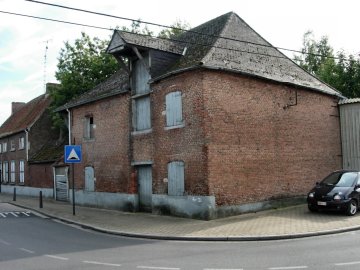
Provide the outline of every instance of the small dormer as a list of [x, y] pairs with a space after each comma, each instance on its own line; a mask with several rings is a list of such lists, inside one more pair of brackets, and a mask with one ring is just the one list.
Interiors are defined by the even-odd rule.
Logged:
[[116, 30], [113, 35], [106, 52], [112, 54], [116, 58], [123, 69], [125, 69], [131, 78], [131, 87], [133, 92], [142, 93], [150, 91], [150, 87], [144, 84], [148, 84], [149, 80], [161, 75], [180, 58], [184, 50], [184, 46], [178, 44], [168, 39], [159, 38]]

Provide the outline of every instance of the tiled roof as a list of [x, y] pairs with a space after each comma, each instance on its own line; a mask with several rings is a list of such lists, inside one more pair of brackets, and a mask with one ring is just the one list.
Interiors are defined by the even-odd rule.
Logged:
[[295, 85], [317, 90], [330, 95], [341, 96], [341, 94], [333, 88], [321, 81], [304, 70], [275, 48], [258, 34], [235, 13], [230, 12], [203, 24], [191, 30], [205, 34], [203, 35], [191, 32], [186, 32], [178, 38], [181, 40], [187, 42], [187, 50], [185, 56], [178, 61], [169, 72], [170, 74], [180, 70], [189, 68], [195, 66], [200, 66], [212, 69], [217, 69], [231, 71], [267, 79], [283, 83]]
[[60, 158], [63, 155], [64, 151], [64, 147], [65, 143], [49, 142], [48, 143], [43, 145], [41, 149], [29, 158], [29, 162], [32, 163], [43, 163], [54, 162]]
[[107, 53], [113, 53], [125, 44], [138, 46], [146, 48], [149, 48], [157, 50], [164, 51], [176, 54], [182, 54], [184, 47], [183, 42], [177, 43], [173, 41], [163, 38], [158, 38], [145, 35], [141, 35], [134, 33], [121, 31], [116, 29], [111, 40], [107, 49]]
[[19, 132], [31, 127], [46, 109], [47, 109], [51, 102], [51, 97], [47, 94], [43, 94], [25, 104], [22, 108], [18, 110], [9, 117], [3, 124], [0, 128], [0, 138]]
[[70, 108], [89, 103], [100, 99], [105, 98], [122, 93], [128, 91], [129, 87], [129, 79], [128, 74], [123, 71], [124, 70], [119, 70], [107, 80], [101, 83], [94, 88], [73, 99], [64, 105], [56, 109], [56, 111], [61, 111]]

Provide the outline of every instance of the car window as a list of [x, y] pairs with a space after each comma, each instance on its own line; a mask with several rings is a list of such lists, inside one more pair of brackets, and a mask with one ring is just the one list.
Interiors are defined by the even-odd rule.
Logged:
[[344, 172], [346, 173], [341, 172], [337, 172], [330, 175], [323, 180], [322, 183], [328, 185], [334, 185], [340, 187], [349, 187], [353, 186], [358, 174], [355, 172]]

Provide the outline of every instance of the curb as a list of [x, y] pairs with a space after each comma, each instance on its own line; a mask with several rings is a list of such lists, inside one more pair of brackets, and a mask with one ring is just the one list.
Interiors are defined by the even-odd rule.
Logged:
[[347, 227], [345, 228], [330, 230], [314, 232], [309, 232], [297, 234], [274, 235], [270, 235], [244, 236], [227, 236], [221, 237], [193, 236], [178, 236], [158, 235], [142, 234], [117, 231], [106, 229], [92, 225], [75, 221], [70, 219], [65, 218], [56, 216], [43, 212], [43, 211], [12, 202], [8, 202], [9, 204], [33, 211], [33, 212], [51, 219], [60, 221], [64, 223], [78, 226], [84, 229], [91, 230], [97, 232], [113, 235], [132, 238], [144, 239], [157, 240], [188, 241], [223, 242], [238, 242], [263, 241], [286, 240], [304, 238], [319, 236], [330, 235], [360, 230], [360, 226]]

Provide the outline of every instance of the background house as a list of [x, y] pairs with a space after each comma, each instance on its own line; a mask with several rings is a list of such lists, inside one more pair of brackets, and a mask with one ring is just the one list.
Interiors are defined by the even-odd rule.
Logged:
[[75, 166], [76, 196], [77, 203], [128, 210], [140, 210], [206, 219], [267, 208], [280, 200], [304, 195], [316, 180], [341, 167], [341, 150], [339, 116], [337, 104], [341, 94], [302, 69], [266, 41], [234, 13], [228, 13], [201, 25], [171, 40], [154, 38], [133, 33], [115, 31], [107, 51], [115, 56], [123, 68], [107, 81], [62, 107], [59, 111], [69, 110], [71, 138], [74, 143], [83, 145], [83, 163]]
[[40, 188], [43, 192], [44, 196], [53, 197], [53, 186], [54, 181], [52, 164], [62, 153], [61, 145], [57, 142], [59, 133], [52, 129], [52, 125], [48, 108], [51, 102], [50, 95], [46, 93], [35, 98], [27, 103], [22, 103], [16, 102], [12, 103], [12, 114], [3, 124], [0, 128], [0, 168], [2, 168], [1, 178], [2, 192], [12, 193], [15, 186], [18, 194], [31, 195], [38, 195]]

